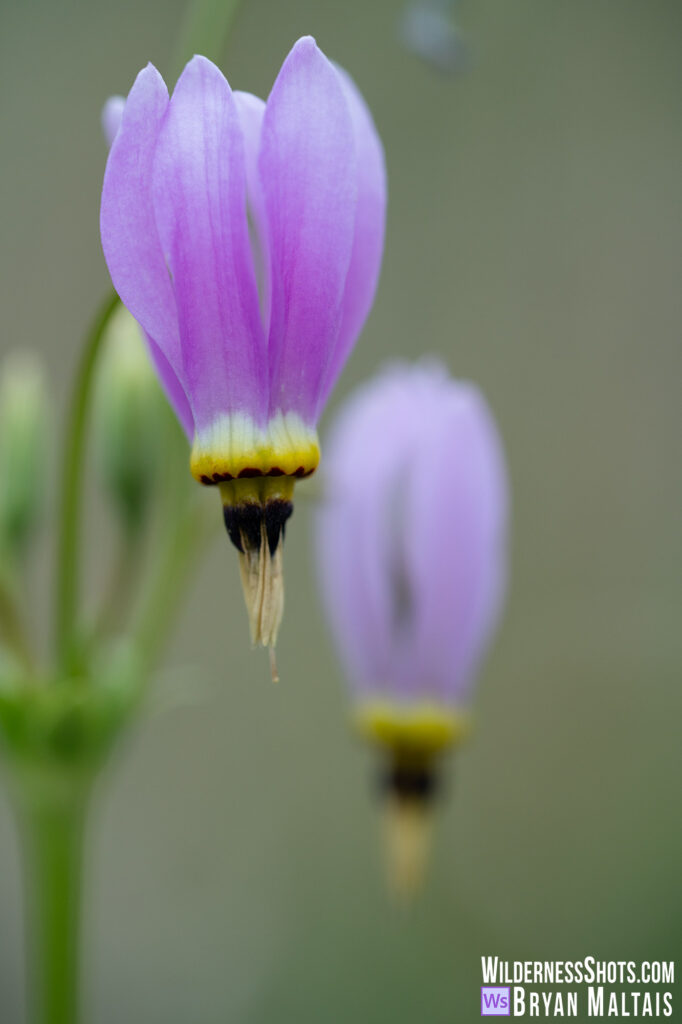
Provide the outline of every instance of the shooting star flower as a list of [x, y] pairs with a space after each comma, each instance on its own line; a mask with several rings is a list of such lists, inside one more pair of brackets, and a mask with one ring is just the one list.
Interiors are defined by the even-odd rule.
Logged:
[[336, 645], [352, 688], [357, 722], [363, 734], [384, 753], [392, 876], [398, 889], [411, 889], [417, 882], [423, 866], [430, 815], [428, 811], [441, 754], [458, 743], [468, 731], [473, 685], [500, 611], [506, 577], [507, 478], [498, 431], [485, 401], [475, 386], [450, 379], [439, 366], [400, 366], [392, 367], [357, 392], [346, 405], [332, 431], [325, 460], [326, 499], [318, 514], [318, 561], [323, 594]]
[[193, 57], [183, 72], [170, 99], [161, 75], [150, 64], [139, 74], [125, 104], [119, 127], [115, 105], [105, 116], [105, 128], [114, 138], [105, 174], [101, 211], [102, 244], [110, 274], [121, 299], [144, 329], [161, 382], [192, 444], [191, 470], [198, 482], [219, 487], [228, 534], [238, 550], [253, 642], [273, 647], [283, 611], [282, 541], [296, 481], [313, 473], [320, 457], [316, 426], [321, 410], [366, 319], [374, 297], [383, 246], [386, 186], [382, 147], [364, 101], [346, 73], [328, 61], [309, 36], [298, 41], [286, 59], [266, 103], [250, 94], [232, 91], [219, 69], [204, 57]]

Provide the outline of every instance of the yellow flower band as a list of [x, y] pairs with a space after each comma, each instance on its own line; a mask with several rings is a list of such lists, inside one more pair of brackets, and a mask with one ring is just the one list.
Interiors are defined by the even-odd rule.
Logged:
[[237, 413], [219, 417], [211, 426], [196, 436], [191, 457], [191, 472], [198, 481], [205, 484], [218, 484], [229, 481], [263, 477], [284, 477], [303, 478], [312, 474], [319, 463], [320, 451], [316, 431], [307, 426], [296, 413], [279, 413], [269, 421], [265, 428], [260, 428], [247, 414]]
[[355, 721], [361, 734], [381, 746], [404, 755], [430, 758], [457, 744], [467, 737], [471, 730], [471, 719], [469, 715], [431, 702], [408, 704], [379, 699], [363, 703], [356, 712]]

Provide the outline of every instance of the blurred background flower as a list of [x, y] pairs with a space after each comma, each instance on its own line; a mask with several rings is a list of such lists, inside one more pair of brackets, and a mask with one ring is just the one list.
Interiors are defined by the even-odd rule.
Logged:
[[440, 365], [397, 365], [358, 389], [345, 404], [330, 432], [324, 471], [325, 493], [317, 518], [317, 554], [322, 591], [340, 659], [352, 686], [358, 727], [383, 755], [382, 773], [387, 826], [389, 882], [398, 893], [410, 893], [420, 884], [425, 864], [432, 799], [440, 781], [440, 758], [468, 732], [472, 690], [482, 657], [498, 617], [506, 581], [507, 480], [500, 438], [486, 402], [474, 386], [452, 380]]
[[101, 122], [102, 128], [106, 142], [110, 147], [113, 142], [119, 129], [125, 105], [125, 97], [115, 95], [108, 98], [102, 109], [101, 118]]

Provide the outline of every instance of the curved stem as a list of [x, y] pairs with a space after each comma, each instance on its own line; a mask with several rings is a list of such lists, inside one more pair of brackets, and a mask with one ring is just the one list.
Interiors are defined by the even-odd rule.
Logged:
[[62, 671], [68, 671], [74, 652], [79, 570], [78, 550], [81, 528], [81, 496], [87, 420], [95, 369], [106, 327], [119, 302], [118, 296], [113, 292], [102, 306], [95, 318], [86, 340], [72, 398], [64, 450], [61, 484], [62, 488], [59, 512], [55, 618], [57, 654]]

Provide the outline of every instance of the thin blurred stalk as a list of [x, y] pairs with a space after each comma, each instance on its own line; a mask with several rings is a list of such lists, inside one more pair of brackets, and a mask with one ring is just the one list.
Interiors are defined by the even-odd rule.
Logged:
[[30, 676], [34, 669], [34, 662], [30, 647], [16, 603], [7, 583], [0, 572], [0, 637], [8, 647], [28, 674]]
[[68, 674], [74, 657], [79, 575], [79, 544], [81, 528], [81, 500], [87, 420], [92, 394], [94, 374], [106, 327], [120, 300], [113, 291], [98, 312], [87, 335], [72, 399], [65, 443], [61, 482], [62, 491], [59, 511], [55, 615], [57, 656], [61, 671]]
[[174, 66], [175, 72], [178, 76], [187, 62], [194, 54], [202, 54], [218, 64], [223, 54], [228, 34], [240, 4], [241, 0], [191, 0], [186, 9], [175, 57]]

